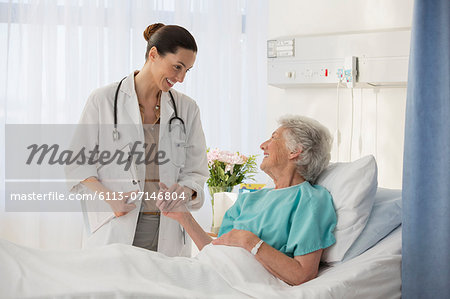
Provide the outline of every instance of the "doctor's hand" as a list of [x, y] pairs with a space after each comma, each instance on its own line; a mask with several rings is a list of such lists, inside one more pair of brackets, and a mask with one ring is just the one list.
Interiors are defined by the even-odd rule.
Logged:
[[129, 212], [136, 208], [136, 205], [133, 203], [127, 203], [127, 202], [131, 197], [136, 198], [137, 194], [133, 194], [139, 191], [137, 189], [136, 191], [124, 192], [107, 192], [109, 193], [104, 195], [105, 200], [110, 206], [114, 213], [116, 217], [124, 216], [125, 215]]
[[249, 251], [258, 243], [260, 239], [253, 233], [249, 231], [244, 230], [232, 229], [231, 231], [212, 241], [212, 244], [217, 245], [224, 245], [237, 247], [241, 247]]
[[173, 184], [169, 189], [164, 183], [160, 182], [159, 184], [160, 188], [157, 198], [156, 204], [164, 216], [166, 216], [176, 220], [178, 220], [186, 213], [190, 213], [186, 205], [189, 201], [192, 194], [192, 190], [186, 187], [182, 186], [178, 184]]

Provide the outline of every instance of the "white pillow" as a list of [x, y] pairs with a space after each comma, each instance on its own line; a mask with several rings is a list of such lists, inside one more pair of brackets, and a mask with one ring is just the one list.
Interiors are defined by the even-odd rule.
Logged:
[[336, 243], [323, 251], [322, 261], [330, 263], [342, 261], [346, 252], [358, 237], [364, 228], [367, 222], [373, 206], [375, 193], [377, 188], [377, 166], [374, 157], [371, 155], [349, 163], [337, 163], [329, 165], [319, 176], [316, 183], [326, 188], [332, 195], [337, 217], [337, 224], [334, 233], [336, 239]]
[[364, 229], [346, 253], [344, 257], [343, 261], [349, 260], [361, 254], [376, 244], [402, 223], [402, 205], [401, 201], [402, 197], [402, 191], [400, 190], [387, 189], [379, 187], [374, 198], [374, 204], [366, 225]]

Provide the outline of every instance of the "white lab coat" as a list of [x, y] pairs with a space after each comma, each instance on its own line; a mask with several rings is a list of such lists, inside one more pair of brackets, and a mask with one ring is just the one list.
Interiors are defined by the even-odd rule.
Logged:
[[[169, 93], [163, 92], [161, 96], [161, 108], [160, 129], [158, 150], [166, 152], [166, 156], [170, 161], [159, 166], [160, 181], [169, 186], [175, 183], [188, 187], [197, 192], [197, 197], [190, 202], [190, 209], [199, 209], [204, 203], [204, 184], [208, 175], [205, 139], [200, 119], [199, 108], [192, 99], [181, 93], [171, 89], [177, 108], [178, 116], [184, 120], [186, 133], [184, 133], [180, 121], [174, 119], [169, 133], [169, 119], [175, 115]], [[89, 124], [88, 126], [80, 125], [74, 142], [91, 149], [97, 144], [100, 152], [107, 150], [113, 153], [117, 148], [127, 153], [132, 144], [137, 141], [144, 143], [144, 135], [137, 97], [134, 84], [134, 72], [123, 81], [118, 94], [117, 107], [117, 119], [120, 137], [118, 141], [113, 140], [112, 132], [114, 121], [114, 96], [119, 82], [97, 89], [92, 93], [87, 102], [81, 117], [80, 124]], [[113, 215], [109, 206], [105, 201], [96, 201], [96, 203], [84, 202], [83, 206], [86, 222], [90, 224], [87, 228], [83, 242], [83, 248], [115, 243], [132, 244], [134, 238], [141, 201], [137, 200], [135, 209], [124, 216], [106, 218], [106, 215]], [[136, 164], [133, 156], [133, 163], [129, 171], [124, 171], [124, 166], [114, 162], [107, 165], [82, 165], [72, 164], [66, 167], [66, 174], [71, 192], [88, 193], [91, 192], [80, 182], [88, 177], [95, 176], [107, 187], [112, 190], [126, 192], [136, 190], [143, 191], [145, 180], [145, 164]], [[161, 215], [158, 245], [158, 251], [168, 256], [190, 256], [191, 241], [180, 225], [176, 221]], [[92, 226], [92, 220], [97, 218], [108, 220], [98, 228]]]

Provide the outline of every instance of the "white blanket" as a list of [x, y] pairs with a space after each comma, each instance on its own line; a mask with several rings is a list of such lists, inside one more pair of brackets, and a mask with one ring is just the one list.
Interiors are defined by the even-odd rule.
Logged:
[[41, 297], [64, 298], [132, 298], [141, 297], [164, 298], [273, 298], [278, 297], [301, 298], [396, 298], [400, 296], [401, 231], [398, 229], [379, 244], [362, 255], [347, 262], [329, 267], [322, 268], [318, 278], [297, 287], [291, 287], [273, 276], [249, 253], [242, 248], [208, 245], [194, 258], [170, 258], [163, 255], [127, 245], [116, 244], [88, 250], [56, 251], [46, 251], [27, 248], [5, 241], [0, 241], [0, 298], [34, 298]]
[[158, 253], [127, 245], [117, 244], [86, 250], [60, 251], [46, 251], [27, 248], [2, 240], [0, 244], [0, 297], [29, 297], [73, 297], [87, 295], [94, 297], [114, 297], [151, 296], [155, 298], [209, 298], [213, 297], [236, 298], [260, 297], [289, 287], [266, 271], [263, 267], [252, 255], [242, 248], [208, 245], [196, 257], [191, 259], [182, 257], [170, 258]]

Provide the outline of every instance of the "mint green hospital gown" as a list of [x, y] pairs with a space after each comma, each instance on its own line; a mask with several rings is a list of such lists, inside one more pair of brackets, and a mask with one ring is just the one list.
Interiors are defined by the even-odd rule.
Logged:
[[302, 255], [329, 247], [335, 243], [333, 232], [336, 225], [336, 215], [330, 193], [324, 188], [306, 181], [300, 184], [280, 189], [268, 188], [253, 192], [240, 194], [234, 205], [225, 213], [219, 233], [219, 237], [233, 229], [247, 230], [252, 232], [269, 245], [291, 257]]

